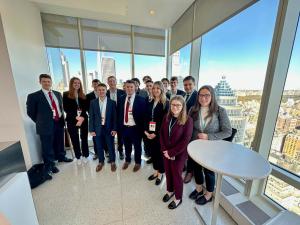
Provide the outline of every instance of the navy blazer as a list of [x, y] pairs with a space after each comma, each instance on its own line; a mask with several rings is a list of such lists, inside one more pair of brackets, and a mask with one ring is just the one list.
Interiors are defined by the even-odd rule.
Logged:
[[[124, 90], [118, 89], [117, 90], [117, 104], [118, 104], [121, 97], [122, 96], [126, 94]], [[108, 88], [107, 93], [108, 94], [106, 94], [109, 99], [110, 97], [110, 91]]]
[[186, 102], [187, 112], [188, 113], [191, 107], [193, 107], [195, 103], [197, 100], [198, 92], [195, 90], [194, 90], [191, 95], [188, 101]]
[[[184, 97], [185, 96], [185, 92], [179, 89], [177, 89], [177, 91], [176, 95], [180, 95]], [[170, 100], [172, 92], [171, 94], [171, 91], [170, 91], [166, 93], [166, 97]]]
[[[97, 98], [93, 100], [92, 100], [90, 105], [89, 116], [89, 132], [96, 132], [97, 137], [98, 136], [103, 132], [103, 128], [101, 124], [101, 117], [99, 99]], [[117, 122], [116, 103], [112, 100], [108, 98], [107, 99], [106, 111], [105, 116], [105, 123], [104, 127], [106, 132], [117, 131]]]
[[[53, 134], [54, 123], [53, 122], [53, 112], [51, 107], [43, 91], [39, 89], [39, 91], [32, 93], [27, 96], [27, 100], [26, 104], [27, 110], [27, 115], [35, 122], [36, 126], [36, 133], [40, 135], [48, 135]], [[63, 127], [64, 127], [65, 121], [64, 122], [63, 105], [62, 97], [60, 93], [61, 92], [54, 91], [52, 90], [58, 100], [59, 104], [59, 108], [62, 114], [61, 118], [59, 120], [59, 124]]]
[[[137, 127], [143, 132], [145, 115], [146, 109], [146, 99], [136, 94], [135, 93], [135, 98], [133, 104], [133, 110], [132, 108], [133, 117]], [[123, 95], [120, 99], [120, 100], [117, 106], [118, 108], [118, 128], [120, 129], [123, 127], [124, 123], [124, 115], [125, 109], [124, 107], [127, 95]]]

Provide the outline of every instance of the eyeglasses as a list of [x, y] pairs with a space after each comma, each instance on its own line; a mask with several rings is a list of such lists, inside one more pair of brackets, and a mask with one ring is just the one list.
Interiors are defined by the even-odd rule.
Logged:
[[211, 97], [211, 95], [209, 94], [199, 94], [199, 98], [206, 98], [207, 99]]
[[181, 108], [183, 106], [180, 104], [171, 104], [172, 107]]

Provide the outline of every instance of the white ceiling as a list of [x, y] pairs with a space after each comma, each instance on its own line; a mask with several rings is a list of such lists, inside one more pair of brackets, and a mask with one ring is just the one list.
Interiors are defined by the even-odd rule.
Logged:
[[[28, 0], [35, 3], [42, 12], [76, 17], [94, 19], [129, 24], [157, 28], [169, 28], [182, 14], [192, 3], [195, 0], [75, 0]], [[150, 10], [154, 10], [155, 14], [150, 16]]]

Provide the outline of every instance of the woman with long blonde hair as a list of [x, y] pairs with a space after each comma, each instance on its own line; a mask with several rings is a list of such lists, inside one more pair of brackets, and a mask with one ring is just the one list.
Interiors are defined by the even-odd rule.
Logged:
[[[88, 102], [85, 95], [83, 91], [82, 84], [79, 78], [73, 76], [69, 83], [69, 91], [63, 92], [63, 106], [66, 113], [66, 118], [68, 131], [70, 135], [71, 140], [77, 161], [77, 164], [80, 165], [83, 155], [83, 160], [86, 164], [88, 161], [89, 152], [88, 147], [88, 118], [87, 114], [88, 108]], [[80, 149], [79, 131], [80, 130], [81, 147]]]
[[165, 172], [164, 167], [163, 156], [160, 147], [159, 135], [162, 123], [164, 117], [167, 113], [169, 108], [169, 102], [166, 98], [162, 82], [156, 81], [154, 83], [151, 91], [152, 95], [152, 99], [147, 105], [146, 117], [145, 122], [145, 129], [144, 133], [147, 139], [146, 140], [148, 148], [149, 148], [153, 165], [154, 173], [148, 177], [149, 182], [155, 179], [155, 184], [158, 185], [160, 184], [163, 178], [163, 173]]
[[161, 150], [164, 156], [164, 163], [166, 175], [167, 183], [167, 192], [163, 198], [163, 202], [168, 202], [175, 194], [175, 198], [168, 206], [169, 209], [174, 209], [178, 207], [182, 202], [183, 184], [182, 173], [185, 162], [187, 158], [187, 146], [192, 136], [193, 125], [192, 124], [192, 119], [187, 115], [185, 101], [182, 96], [177, 95], [171, 98], [170, 103], [168, 114], [164, 117], [161, 129], [160, 136]]

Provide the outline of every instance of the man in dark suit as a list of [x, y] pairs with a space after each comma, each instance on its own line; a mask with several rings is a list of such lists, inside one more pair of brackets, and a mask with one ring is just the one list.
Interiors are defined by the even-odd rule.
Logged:
[[176, 95], [180, 95], [184, 97], [185, 96], [185, 92], [179, 89], [177, 89], [178, 83], [178, 79], [175, 75], [174, 77], [171, 77], [170, 81], [170, 85], [171, 89], [170, 92], [166, 93], [166, 97], [169, 99], [170, 99], [174, 96]]
[[116, 134], [117, 126], [117, 120], [116, 103], [112, 100], [106, 96], [107, 89], [106, 85], [101, 83], [97, 88], [98, 99], [92, 100], [90, 105], [89, 118], [89, 130], [92, 136], [94, 137], [96, 142], [97, 152], [99, 159], [99, 163], [96, 168], [96, 173], [102, 170], [104, 163], [104, 146], [107, 146], [109, 153], [109, 163], [111, 163], [111, 171], [116, 171], [115, 157], [114, 138]]
[[194, 106], [195, 103], [197, 99], [197, 91], [195, 89], [195, 81], [194, 77], [190, 76], [188, 76], [183, 79], [183, 83], [185, 92], [185, 96], [184, 97], [187, 108], [187, 113], [188, 113], [191, 107]]
[[32, 93], [28, 95], [26, 104], [27, 108], [27, 115], [35, 122], [36, 126], [36, 131], [40, 138], [42, 150], [42, 155], [45, 166], [46, 173], [48, 174], [48, 178], [52, 179], [51, 178], [51, 173], [58, 173], [59, 171], [54, 162], [56, 159], [60, 162], [70, 162], [73, 160], [66, 157], [66, 153], [64, 149], [64, 127], [65, 123], [63, 111], [62, 101], [62, 97], [60, 93], [56, 91], [51, 90], [52, 84], [51, 77], [47, 74], [41, 74], [39, 77], [39, 81], [42, 87], [42, 89], [36, 92]]
[[[90, 102], [98, 97], [97, 94], [96, 90], [97, 86], [101, 83], [98, 79], [94, 79], [93, 81], [92, 79], [92, 86], [94, 90], [86, 95], [88, 107], [90, 106]], [[94, 137], [93, 137], [94, 153], [95, 153], [93, 159], [94, 160], [96, 160], [98, 158], [97, 153], [96, 143], [94, 139]]]
[[[188, 76], [183, 79], [183, 81], [185, 92], [185, 101], [187, 109], [187, 113], [188, 113], [191, 107], [194, 106], [195, 102], [197, 101], [197, 97], [198, 95], [196, 90], [195, 89], [195, 81], [194, 77], [190, 76]], [[190, 157], [189, 155], [188, 158], [186, 166], [186, 174], [184, 179], [184, 183], [189, 183], [191, 180], [193, 176], [193, 168], [192, 164], [193, 162]]]
[[[107, 78], [107, 82], [109, 86], [109, 88], [107, 91], [107, 97], [114, 101], [115, 101], [116, 105], [118, 105], [118, 103], [120, 100], [121, 96], [125, 95], [126, 94], [125, 91], [121, 90], [122, 89], [117, 89], [116, 85], [116, 83], [117, 85], [115, 76], [110, 76]], [[118, 147], [120, 161], [124, 159], [123, 147], [123, 143], [122, 134], [119, 129], [117, 132], [118, 142]]]
[[143, 133], [145, 112], [146, 112], [146, 99], [140, 96], [135, 93], [135, 82], [129, 79], [126, 83], [126, 95], [122, 96], [119, 103], [118, 102], [118, 107], [119, 129], [121, 129], [124, 141], [126, 158], [122, 168], [123, 170], [127, 169], [131, 161], [132, 143], [134, 146], [135, 154], [135, 165], [133, 169], [134, 172], [138, 171], [141, 166], [141, 151], [142, 153], [141, 142]]

